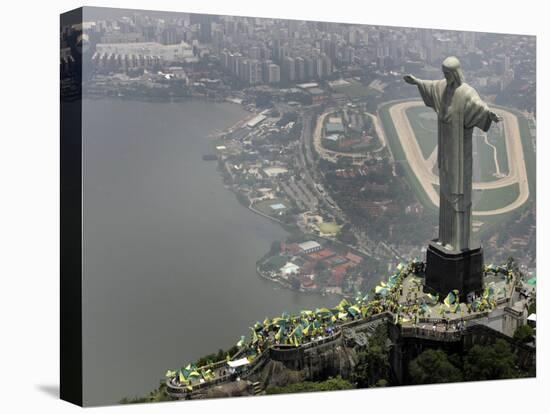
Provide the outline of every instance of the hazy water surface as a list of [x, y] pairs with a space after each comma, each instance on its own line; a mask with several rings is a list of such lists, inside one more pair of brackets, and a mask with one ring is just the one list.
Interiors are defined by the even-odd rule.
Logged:
[[303, 308], [335, 304], [337, 298], [302, 294], [279, 288], [255, 275], [255, 261], [268, 250], [272, 241], [284, 238], [286, 234], [280, 226], [252, 213], [238, 203], [233, 193], [225, 189], [215, 163], [202, 161], [201, 156], [211, 151], [210, 132], [228, 127], [248, 114], [236, 105], [194, 101], [181, 103], [153, 103], [103, 99], [85, 101], [83, 106], [84, 160], [84, 266], [83, 295], [84, 317], [84, 403], [93, 405], [118, 402], [121, 398], [143, 395], [157, 386], [167, 368], [176, 368], [205, 354], [232, 346], [253, 322], [284, 311], [298, 311]]

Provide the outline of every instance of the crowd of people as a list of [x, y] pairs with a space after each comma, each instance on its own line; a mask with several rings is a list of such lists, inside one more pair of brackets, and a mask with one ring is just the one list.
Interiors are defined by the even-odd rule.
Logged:
[[[246, 358], [250, 364], [270, 346], [300, 346], [310, 342], [318, 341], [336, 335], [344, 324], [355, 320], [366, 319], [384, 312], [393, 314], [395, 324], [411, 324], [417, 327], [421, 319], [433, 318], [442, 321], [449, 321], [453, 314], [457, 316], [452, 325], [447, 322], [446, 327], [452, 326], [452, 330], [463, 329], [465, 325], [459, 315], [488, 311], [496, 306], [497, 297], [503, 292], [498, 292], [491, 286], [487, 286], [482, 295], [471, 297], [468, 302], [460, 302], [460, 292], [454, 290], [441, 300], [439, 296], [423, 292], [422, 282], [418, 276], [424, 272], [424, 263], [414, 259], [408, 264], [400, 263], [387, 281], [382, 282], [372, 290], [372, 300], [368, 294], [363, 295], [359, 292], [353, 300], [343, 299], [333, 308], [318, 308], [314, 310], [303, 310], [298, 314], [285, 313], [271, 319], [267, 318], [262, 322], [257, 322], [251, 327], [249, 336], [242, 336], [236, 345], [239, 350], [237, 353], [240, 358]], [[192, 390], [194, 384], [212, 380], [225, 371], [213, 368], [220, 365], [220, 361], [212, 361], [204, 365], [190, 364], [179, 370], [166, 372], [166, 377], [174, 384]], [[512, 270], [507, 267], [489, 265], [485, 267], [485, 273], [504, 274], [508, 283], [512, 280]], [[404, 280], [409, 277], [408, 283], [404, 287]]]

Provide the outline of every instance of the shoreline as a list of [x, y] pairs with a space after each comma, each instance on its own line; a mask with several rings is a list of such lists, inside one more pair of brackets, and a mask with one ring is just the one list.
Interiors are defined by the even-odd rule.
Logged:
[[[263, 279], [277, 284], [289, 290], [306, 294], [328, 295], [332, 295], [344, 298], [352, 298], [355, 296], [347, 294], [334, 292], [326, 292], [322, 290], [308, 291], [301, 288], [295, 290], [291, 285], [291, 284], [278, 278], [273, 278], [266, 275], [259, 269], [259, 263], [264, 261], [273, 255], [268, 251], [256, 261], [256, 274]], [[250, 211], [260, 216], [276, 223], [282, 227], [286, 232], [291, 233], [290, 225], [266, 214], [254, 208], [246, 195], [240, 192], [231, 185], [225, 183], [225, 187], [236, 196], [238, 202]], [[328, 242], [340, 245], [360, 256], [365, 256], [365, 254], [354, 247], [345, 244], [337, 240], [333, 240], [319, 235], [310, 234], [311, 238], [317, 238], [325, 240]], [[241, 197], [245, 197], [249, 202], [245, 204]], [[297, 229], [300, 233], [306, 235], [298, 227]]]
[[[281, 226], [283, 230], [291, 234], [297, 232], [304, 236], [316, 239], [320, 239], [332, 244], [342, 247], [364, 258], [370, 256], [356, 247], [344, 243], [338, 240], [315, 234], [305, 233], [299, 228], [295, 222], [290, 224], [284, 222], [260, 211], [255, 208], [247, 195], [239, 190], [233, 183], [232, 176], [227, 170], [227, 164], [222, 158], [218, 158], [217, 168], [226, 189], [232, 192], [236, 196], [238, 203], [250, 211]], [[324, 290], [308, 291], [301, 288], [295, 290], [289, 283], [279, 279], [275, 279], [264, 274], [256, 267], [256, 272], [258, 276], [292, 291], [309, 294], [333, 295], [344, 298], [350, 298], [354, 296], [344, 293], [330, 292], [325, 292]], [[245, 122], [256, 116], [256, 113], [249, 113], [243, 118], [223, 130], [207, 135], [213, 141], [221, 139], [222, 136], [233, 133], [235, 129], [242, 128]], [[256, 261], [257, 264], [269, 257], [270, 252], [265, 252], [267, 253]], [[226, 101], [229, 103], [237, 104], [236, 102]]]

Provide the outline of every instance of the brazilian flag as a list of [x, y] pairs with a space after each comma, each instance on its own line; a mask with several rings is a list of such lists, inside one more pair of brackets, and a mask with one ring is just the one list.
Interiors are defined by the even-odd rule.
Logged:
[[290, 334], [296, 338], [301, 338], [303, 335], [303, 331], [301, 325], [297, 325], [293, 332]]
[[281, 327], [277, 333], [275, 335], [275, 339], [280, 342], [282, 342], [282, 340], [284, 337], [284, 331], [282, 327]]
[[238, 341], [236, 345], [240, 348], [244, 346], [245, 342], [245, 336], [241, 336], [240, 340]]

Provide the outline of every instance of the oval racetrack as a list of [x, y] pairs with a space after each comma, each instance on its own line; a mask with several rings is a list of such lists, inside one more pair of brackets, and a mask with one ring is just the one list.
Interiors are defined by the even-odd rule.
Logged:
[[[525, 161], [517, 117], [513, 113], [499, 108], [494, 111], [503, 117], [507, 153], [509, 162], [509, 174], [491, 182], [473, 182], [473, 188], [477, 190], [485, 190], [505, 187], [515, 183], [519, 183], [519, 193], [517, 198], [511, 203], [496, 209], [484, 211], [473, 211], [474, 216], [488, 216], [511, 212], [526, 202], [529, 197], [529, 188]], [[407, 161], [428, 197], [434, 205], [439, 206], [439, 196], [433, 185], [439, 184], [439, 178], [433, 173], [432, 168], [435, 162], [435, 151], [427, 160], [423, 157], [421, 149], [417, 141], [412, 127], [406, 114], [407, 109], [416, 106], [424, 106], [422, 101], [406, 101], [392, 105], [389, 109], [389, 114], [395, 127], [400, 144], [403, 149]]]

